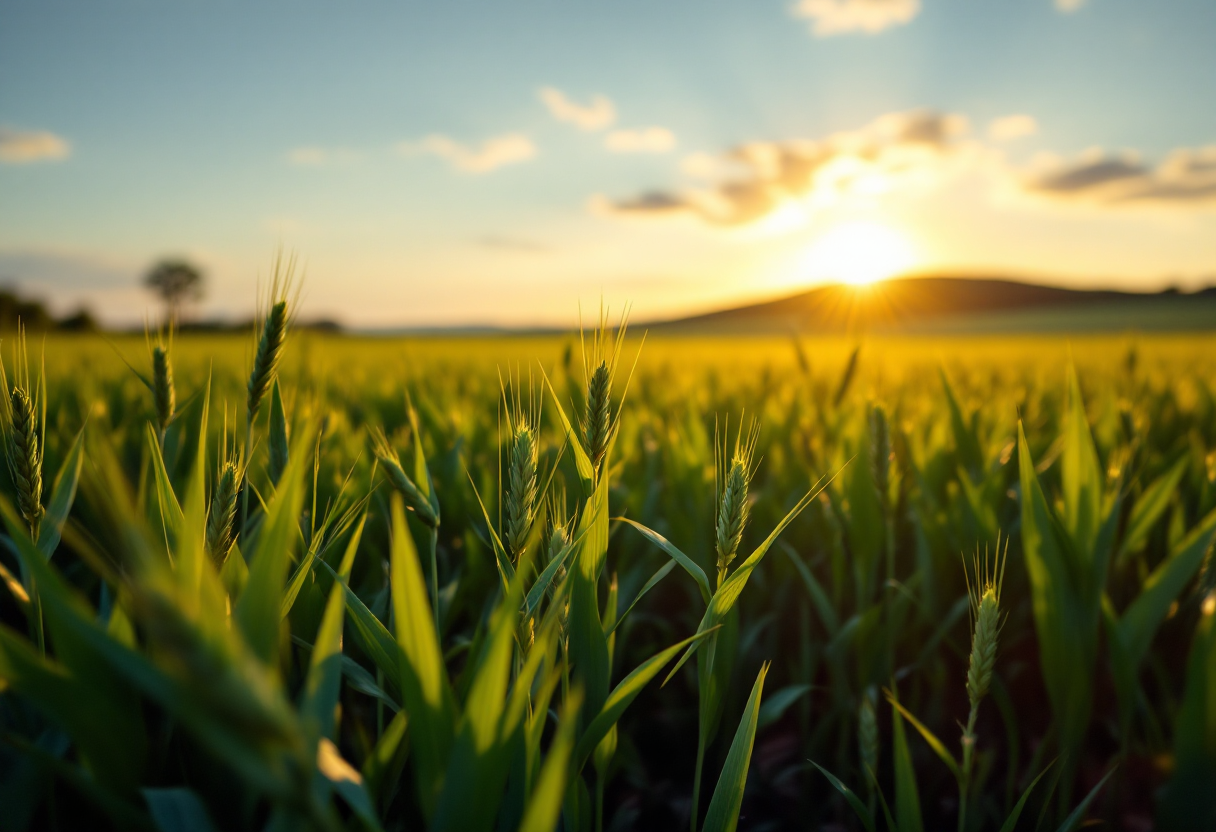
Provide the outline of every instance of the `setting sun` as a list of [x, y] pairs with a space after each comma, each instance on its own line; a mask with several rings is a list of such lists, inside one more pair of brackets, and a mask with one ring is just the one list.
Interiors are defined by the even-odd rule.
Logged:
[[916, 252], [907, 237], [885, 225], [859, 222], [836, 226], [817, 238], [807, 249], [803, 259], [803, 267], [806, 277], [823, 280], [836, 281], [857, 286], [868, 285], [910, 269], [916, 262]]

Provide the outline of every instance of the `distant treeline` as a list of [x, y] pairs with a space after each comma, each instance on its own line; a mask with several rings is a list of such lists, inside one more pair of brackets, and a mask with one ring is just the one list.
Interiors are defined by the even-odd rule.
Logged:
[[[211, 333], [241, 333], [253, 331], [256, 322], [252, 319], [233, 321], [218, 319], [189, 321], [179, 322], [175, 329], [180, 332]], [[335, 333], [343, 330], [342, 324], [326, 318], [306, 321], [300, 321], [293, 324], [293, 329]]]
[[0, 289], [0, 331], [8, 331], [16, 327], [19, 321], [30, 331], [46, 331], [50, 330], [84, 332], [98, 331], [99, 326], [92, 314], [85, 307], [63, 318], [55, 318], [40, 301], [22, 298], [10, 289]]
[[[102, 326], [86, 307], [63, 317], [55, 317], [41, 301], [22, 297], [11, 289], [0, 289], [0, 332], [10, 332], [16, 328], [19, 322], [30, 332], [58, 331], [63, 332], [97, 332], [103, 330]], [[182, 332], [209, 333], [239, 333], [252, 331], [255, 322], [251, 319], [238, 321], [210, 320], [197, 320], [180, 322], [176, 328]], [[301, 321], [296, 328], [326, 332], [341, 332], [342, 326], [334, 320]], [[142, 333], [142, 325], [134, 329]]]

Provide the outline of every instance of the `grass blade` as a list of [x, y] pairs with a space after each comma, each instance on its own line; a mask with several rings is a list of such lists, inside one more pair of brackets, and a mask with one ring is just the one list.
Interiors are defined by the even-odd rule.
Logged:
[[611, 636], [638, 603], [647, 593], [673, 570], [676, 564], [675, 560], [669, 560], [643, 585], [628, 607], [614, 622], [606, 635]]
[[1138, 668], [1147, 654], [1157, 629], [1165, 618], [1172, 604], [1201, 565], [1216, 536], [1216, 510], [1210, 513], [1176, 547], [1169, 557], [1156, 568], [1144, 582], [1140, 593], [1124, 612], [1118, 624], [1132, 669]]
[[1143, 548], [1154, 525], [1170, 505], [1170, 501], [1190, 462], [1188, 456], [1183, 456], [1168, 470], [1146, 488], [1131, 509], [1117, 560], [1121, 563], [1127, 556]]
[[544, 372], [542, 367], [542, 373], [565, 437], [565, 441], [571, 450], [584, 495], [588, 497], [595, 491], [594, 468], [582, 444], [579, 432], [575, 429], [566, 414], [548, 376]]
[[566, 787], [566, 780], [578, 722], [578, 711], [581, 705], [581, 697], [576, 691], [565, 702], [558, 723], [558, 728], [546, 757], [519, 828], [521, 832], [553, 832], [560, 817]]
[[271, 497], [264, 520], [250, 556], [251, 564], [245, 588], [236, 604], [235, 617], [242, 632], [257, 656], [268, 666], [277, 667], [283, 591], [292, 554], [300, 537], [298, 522], [304, 501], [304, 474], [310, 449], [308, 443], [302, 442], [298, 444], [284, 473], [284, 483]]
[[678, 563], [694, 580], [697, 584], [705, 604], [709, 603], [712, 593], [708, 579], [704, 571], [691, 559], [660, 534], [626, 517], [619, 517], [618, 519], [637, 529], [641, 534], [669, 555], [673, 562]]
[[602, 709], [591, 721], [579, 740], [574, 753], [574, 772], [580, 772], [587, 759], [595, 748], [641, 691], [679, 651], [689, 645], [694, 645], [708, 637], [713, 631], [698, 633], [659, 652], [638, 666], [618, 684], [607, 698]]
[[733, 832], [737, 828], [758, 721], [764, 680], [770, 666], [766, 663], [759, 672], [730, 748], [707, 812], [703, 828], [704, 832]]
[[890, 690], [883, 689], [887, 700], [902, 716], [916, 728], [936, 755], [940, 758], [960, 784], [963, 782], [963, 774], [957, 762], [939, 739], [901, 704]]
[[455, 731], [455, 709], [427, 595], [427, 588], [413, 540], [407, 525], [401, 495], [394, 493], [391, 499], [392, 536], [390, 580], [396, 627], [396, 637], [401, 653], [398, 669], [403, 702], [413, 725], [412, 746], [416, 754], [420, 801], [428, 817], [434, 812]]
[[1072, 832], [1080, 825], [1089, 806], [1116, 769], [1112, 768], [1094, 787], [1058, 828], [1057, 832]]
[[[908, 746], [900, 708], [892, 707], [893, 738], [893, 752], [895, 775], [895, 812], [899, 832], [923, 832], [923, 822], [915, 770]], [[892, 696], [892, 705], [896, 705]]]
[[325, 738], [333, 739], [335, 730], [334, 716], [341, 687], [342, 671], [342, 648], [341, 644], [345, 603], [344, 587], [336, 582], [330, 593], [313, 649], [299, 708], [302, 724], [315, 743]]
[[812, 760], [811, 762], [829, 781], [834, 788], [844, 797], [863, 825], [867, 832], [876, 832], [873, 816], [865, 803], [861, 801], [859, 797], [840, 780], [822, 766]]
[[83, 449], [84, 429], [77, 434], [55, 478], [50, 500], [39, 528], [37, 546], [47, 559], [51, 558], [59, 544], [63, 528], [74, 502], [84, 458]]
[[1054, 764], [1054, 760], [1038, 774], [1026, 788], [1001, 827], [1000, 832], [1014, 832], [1018, 820], [1032, 791], [1037, 784], [1047, 772]]

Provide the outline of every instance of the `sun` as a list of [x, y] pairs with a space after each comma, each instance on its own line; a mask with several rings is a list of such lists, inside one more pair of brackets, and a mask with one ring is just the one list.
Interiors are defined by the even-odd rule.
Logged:
[[806, 250], [802, 264], [805, 277], [825, 281], [835, 281], [855, 286], [867, 286], [908, 270], [915, 265], [917, 258], [914, 247], [905, 235], [885, 225], [868, 222], [857, 222], [835, 226], [814, 240]]

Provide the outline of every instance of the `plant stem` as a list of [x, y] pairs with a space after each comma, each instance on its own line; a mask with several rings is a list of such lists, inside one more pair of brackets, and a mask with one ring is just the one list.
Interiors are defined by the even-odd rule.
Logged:
[[[241, 519], [239, 531], [237, 536], [242, 544], [246, 543], [249, 486], [248, 477], [250, 462], [253, 425], [252, 414], [247, 417], [245, 443], [244, 475], [242, 479], [241, 504]], [[200, 459], [196, 464], [202, 464]]]
[[961, 771], [962, 775], [959, 785], [959, 809], [958, 832], [965, 832], [966, 827], [967, 805], [970, 782], [970, 777], [975, 741], [974, 729], [978, 713], [978, 701], [971, 708], [967, 724], [964, 730], [961, 743], [963, 752]]
[[430, 590], [436, 634], [440, 634], [440, 616], [438, 590], [437, 563], [437, 546], [438, 532], [437, 528], [433, 527], [429, 531], [428, 538], [430, 577], [429, 575]]
[[699, 795], [705, 751], [705, 741], [703, 732], [698, 731], [698, 740], [691, 806], [690, 811], [690, 832], [697, 832], [697, 828], [699, 809]]

